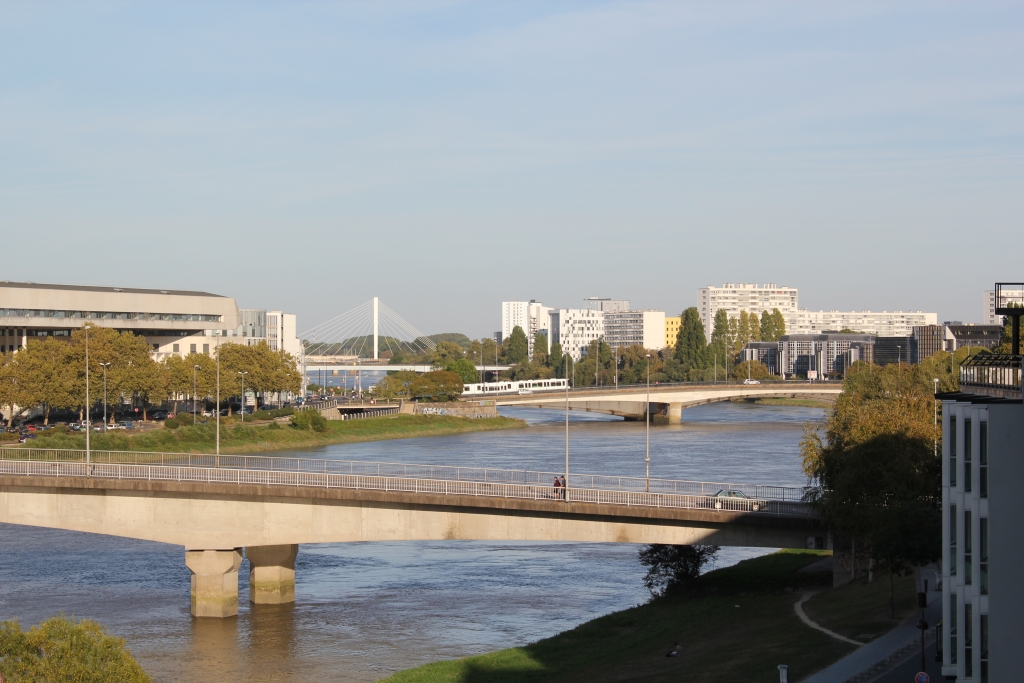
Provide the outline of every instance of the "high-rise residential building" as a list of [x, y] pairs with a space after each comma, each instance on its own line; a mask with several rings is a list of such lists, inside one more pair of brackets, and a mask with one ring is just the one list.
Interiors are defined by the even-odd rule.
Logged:
[[549, 347], [551, 342], [549, 329], [551, 308], [545, 306], [540, 302], [532, 300], [529, 301], [512, 301], [502, 302], [502, 323], [501, 336], [502, 340], [509, 337], [516, 326], [520, 327], [527, 336], [530, 357], [533, 357], [535, 338], [538, 332], [544, 332], [548, 338]]
[[766, 310], [770, 312], [778, 308], [786, 320], [787, 332], [790, 331], [790, 321], [794, 320], [798, 305], [798, 289], [788, 287], [781, 287], [774, 283], [762, 285], [750, 284], [725, 283], [721, 287], [709, 286], [698, 290], [698, 309], [707, 339], [710, 340], [716, 315], [719, 309], [724, 309], [730, 317], [739, 317], [742, 311], [759, 316]]
[[640, 345], [647, 349], [659, 350], [664, 348], [666, 344], [665, 333], [665, 315], [663, 311], [647, 310], [636, 311], [631, 310], [604, 312], [604, 338], [606, 343], [613, 348], [619, 348], [636, 345]]
[[936, 324], [937, 314], [918, 311], [905, 312], [901, 311], [888, 312], [856, 311], [809, 311], [805, 309], [799, 309], [786, 320], [786, 332], [796, 334], [818, 334], [829, 331], [834, 332], [848, 330], [858, 334], [871, 334], [887, 337], [906, 337], [912, 335], [914, 327]]
[[681, 316], [666, 316], [665, 321], [665, 338], [666, 346], [675, 346], [681, 326]]
[[549, 327], [550, 332], [549, 343], [559, 343], [564, 354], [568, 354], [576, 361], [580, 360], [588, 345], [595, 340], [605, 338], [604, 321], [605, 313], [599, 310], [589, 309], [552, 309], [549, 316], [550, 320]]
[[[1003, 316], [997, 314], [996, 309], [995, 290], [988, 290], [984, 292], [984, 304], [982, 322], [985, 325], [1003, 325]], [[1019, 298], [1024, 298], [1024, 290], [1010, 288], [1000, 290], [1004, 295]]]
[[629, 300], [616, 300], [608, 298], [591, 297], [583, 300], [587, 303], [587, 308], [607, 313], [626, 311], [630, 309]]

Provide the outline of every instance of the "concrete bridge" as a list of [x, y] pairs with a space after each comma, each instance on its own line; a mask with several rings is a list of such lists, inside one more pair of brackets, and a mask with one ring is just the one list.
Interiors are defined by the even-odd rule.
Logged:
[[[259, 603], [294, 602], [294, 566], [299, 544], [368, 541], [426, 540], [551, 541], [688, 544], [805, 548], [822, 546], [822, 533], [799, 488], [571, 474], [568, 489], [552, 488], [553, 473], [271, 457], [101, 452], [91, 453], [88, 465], [82, 451], [46, 451], [34, 449], [0, 449], [0, 522], [112, 535], [182, 545], [191, 575], [191, 609], [194, 616], [224, 617], [238, 614], [238, 576], [243, 550], [250, 563], [250, 602]], [[744, 497], [715, 495], [723, 491], [740, 491]]]
[[[776, 398], [834, 400], [842, 391], [842, 383], [816, 382], [778, 382], [750, 385], [739, 383], [695, 384], [686, 383], [650, 385], [650, 409], [653, 420], [679, 424], [684, 409], [694, 406], [737, 399]], [[634, 420], [642, 420], [645, 416], [648, 389], [646, 385], [631, 385], [620, 387], [600, 387], [574, 388], [569, 391], [568, 401], [570, 410], [601, 413], [620, 416]], [[566, 401], [565, 392], [538, 392], [531, 394], [494, 394], [486, 397], [496, 401], [498, 406], [515, 406], [564, 409]]]

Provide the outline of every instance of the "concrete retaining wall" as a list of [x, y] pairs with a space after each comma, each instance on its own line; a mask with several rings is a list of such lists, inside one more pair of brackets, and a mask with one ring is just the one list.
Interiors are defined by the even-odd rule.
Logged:
[[498, 416], [495, 401], [491, 400], [484, 400], [480, 401], [451, 402], [441, 403], [413, 403], [413, 414], [432, 415], [449, 415], [473, 418], [489, 418]]

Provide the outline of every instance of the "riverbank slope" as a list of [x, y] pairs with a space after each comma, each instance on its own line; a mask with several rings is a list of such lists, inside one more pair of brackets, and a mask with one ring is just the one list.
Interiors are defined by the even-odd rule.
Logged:
[[[799, 681], [851, 652], [856, 647], [809, 627], [800, 620], [793, 607], [802, 589], [823, 591], [805, 603], [805, 611], [847, 637], [882, 635], [914, 610], [913, 580], [897, 579], [897, 620], [889, 617], [888, 582], [859, 582], [831, 590], [831, 571], [804, 573], [798, 571], [822, 559], [822, 551], [782, 551], [705, 574], [685, 589], [620, 612], [610, 614], [531, 645], [461, 659], [434, 663], [394, 674], [385, 683], [509, 683], [523, 681], [555, 683], [609, 681], [774, 682], [779, 680], [778, 665], [788, 664], [790, 681]], [[665, 656], [678, 642], [682, 653], [676, 657]], [[557, 601], [542, 600], [551, 609], [557, 609]]]
[[[358, 420], [328, 421], [324, 432], [293, 428], [289, 425], [276, 422], [258, 424], [240, 423], [235, 419], [223, 421], [221, 425], [221, 454], [246, 453], [317, 447], [326, 445], [444, 435], [525, 427], [527, 423], [518, 419], [503, 417], [474, 419], [452, 416], [422, 415], [391, 415]], [[117, 432], [91, 434], [91, 448], [96, 450], [211, 453], [215, 450], [216, 428], [213, 422], [171, 429], [162, 427], [137, 434]], [[26, 443], [26, 447], [85, 450], [85, 438], [83, 434], [50, 432]]]

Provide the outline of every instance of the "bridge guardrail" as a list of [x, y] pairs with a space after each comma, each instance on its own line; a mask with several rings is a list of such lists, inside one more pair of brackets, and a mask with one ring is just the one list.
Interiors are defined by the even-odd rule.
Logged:
[[549, 500], [643, 507], [691, 509], [739, 512], [763, 515], [811, 517], [815, 514], [809, 504], [785, 501], [729, 498], [684, 494], [605, 490], [579, 488], [557, 489], [552, 486], [491, 482], [427, 479], [353, 474], [337, 474], [295, 471], [255, 470], [150, 464], [146, 465], [22, 460], [0, 460], [0, 474], [51, 477], [165, 481], [264, 485], [321, 488], [336, 488], [453, 496], [470, 496], [515, 499]]
[[[124, 451], [91, 451], [91, 461], [96, 464], [172, 465], [176, 466], [375, 476], [488, 483], [502, 483], [549, 487], [559, 472], [547, 471], [511, 470], [454, 466], [247, 455], [226, 455]], [[612, 476], [574, 473], [569, 476], [569, 488], [608, 491], [645, 492], [649, 485], [651, 493], [712, 496], [721, 491], [738, 491], [753, 499], [787, 502], [800, 502], [805, 499], [806, 488], [719, 482]], [[85, 462], [85, 451], [56, 449], [0, 448], [0, 459], [63, 462]]]

